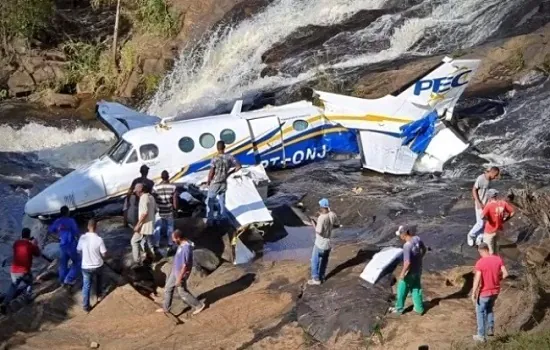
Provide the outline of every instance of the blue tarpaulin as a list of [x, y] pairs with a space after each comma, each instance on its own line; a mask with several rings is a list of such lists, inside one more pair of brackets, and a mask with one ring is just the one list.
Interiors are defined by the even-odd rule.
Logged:
[[434, 110], [421, 119], [415, 121], [400, 127], [401, 135], [404, 139], [401, 145], [409, 145], [409, 148], [415, 153], [420, 154], [424, 153], [435, 134], [435, 124], [438, 118], [437, 111]]

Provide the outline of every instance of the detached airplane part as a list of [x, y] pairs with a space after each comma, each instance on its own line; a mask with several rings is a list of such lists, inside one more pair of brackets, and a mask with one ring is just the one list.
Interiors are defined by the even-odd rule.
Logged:
[[[162, 119], [134, 111], [117, 103], [100, 101], [97, 106], [97, 117], [118, 136], [118, 141], [104, 156], [72, 172], [29, 200], [25, 208], [26, 214], [33, 217], [56, 215], [62, 205], [66, 205], [73, 211], [85, 211], [111, 200], [118, 200], [126, 194], [132, 179], [136, 177], [142, 164], [149, 166], [149, 173], [154, 181], [159, 181], [161, 172], [166, 169], [172, 176], [171, 183], [188, 183], [193, 175], [208, 170], [212, 159], [216, 154], [215, 143], [219, 140], [226, 141], [226, 151], [232, 154], [244, 165], [268, 169], [285, 169], [327, 159], [330, 154], [360, 154], [363, 168], [385, 173], [406, 175], [416, 171], [427, 172], [441, 171], [445, 162], [465, 150], [469, 145], [446, 123], [452, 116], [453, 109], [479, 64], [479, 60], [457, 60], [446, 58], [440, 64], [394, 93], [378, 99], [368, 100], [319, 91], [313, 91], [321, 106], [305, 100], [281, 106], [268, 106], [262, 109], [248, 112], [242, 112], [242, 101], [237, 101], [230, 113], [178, 121], [178, 117]], [[264, 187], [260, 193], [248, 184], [230, 181], [228, 204], [244, 222], [267, 219], [254, 210], [260, 207], [258, 198], [265, 198], [267, 194]]]
[[377, 253], [373, 257], [365, 267], [361, 274], [360, 273], [360, 278], [372, 284], [376, 283], [384, 271], [397, 260], [401, 258], [403, 253], [403, 249], [394, 247], [388, 247]]

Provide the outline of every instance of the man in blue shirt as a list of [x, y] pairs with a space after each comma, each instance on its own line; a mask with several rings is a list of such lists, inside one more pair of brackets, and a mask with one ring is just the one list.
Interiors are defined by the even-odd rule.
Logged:
[[[66, 206], [62, 206], [60, 210], [61, 216], [52, 223], [48, 229], [48, 234], [57, 234], [60, 240], [59, 263], [58, 275], [60, 283], [66, 286], [73, 286], [77, 277], [80, 273], [80, 266], [81, 264], [80, 257], [77, 251], [77, 245], [79, 237], [79, 230], [76, 222], [73, 218], [69, 217], [69, 208]], [[69, 260], [71, 261], [71, 265], [70, 269], [68, 268]]]
[[164, 306], [155, 312], [169, 312], [171, 306], [174, 289], [177, 289], [178, 293], [184, 302], [185, 303], [194, 309], [193, 316], [199, 313], [205, 308], [205, 304], [201, 302], [189, 292], [187, 285], [187, 281], [190, 275], [193, 265], [193, 247], [190, 241], [188, 241], [183, 232], [179, 230], [175, 230], [172, 235], [173, 242], [178, 246], [173, 262], [173, 266], [169, 277], [167, 278], [165, 286]]

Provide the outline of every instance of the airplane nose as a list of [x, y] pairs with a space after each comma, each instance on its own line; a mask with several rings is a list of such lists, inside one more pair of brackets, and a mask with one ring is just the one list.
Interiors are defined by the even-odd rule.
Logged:
[[25, 212], [28, 216], [33, 217], [50, 215], [59, 213], [61, 206], [68, 206], [71, 211], [95, 204], [106, 197], [105, 189], [101, 175], [94, 176], [87, 172], [75, 170], [57, 181], [33, 197], [29, 199], [25, 205]]

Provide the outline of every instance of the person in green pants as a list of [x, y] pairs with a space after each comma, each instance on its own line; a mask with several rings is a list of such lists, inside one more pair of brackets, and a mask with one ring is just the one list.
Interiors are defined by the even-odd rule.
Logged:
[[410, 291], [411, 292], [415, 312], [421, 315], [424, 313], [423, 296], [421, 282], [422, 264], [422, 260], [427, 250], [420, 237], [416, 236], [413, 227], [404, 225], [396, 231], [396, 235], [405, 242], [403, 246], [403, 267], [399, 276], [397, 284], [396, 301], [395, 307], [389, 310], [394, 313], [402, 314], [405, 306], [405, 301]]

